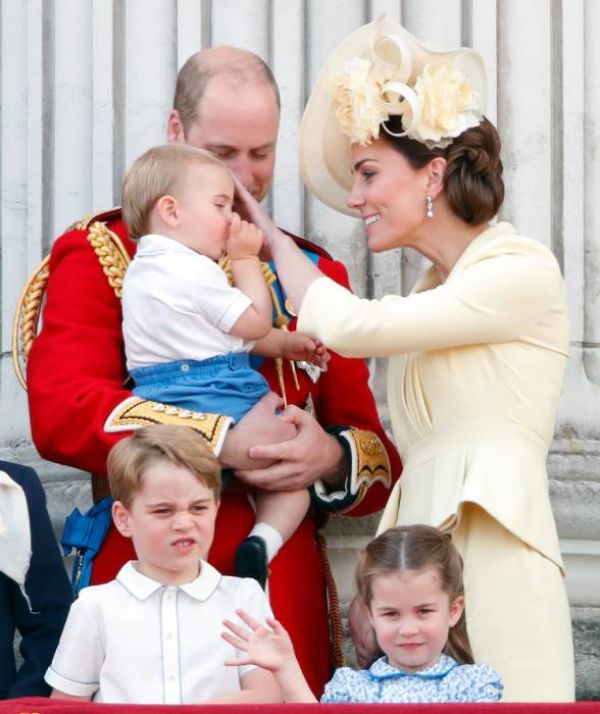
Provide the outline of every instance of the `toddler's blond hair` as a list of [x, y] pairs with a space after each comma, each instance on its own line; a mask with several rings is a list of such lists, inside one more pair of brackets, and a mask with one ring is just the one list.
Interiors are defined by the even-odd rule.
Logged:
[[213, 154], [205, 150], [182, 144], [164, 144], [150, 149], [134, 161], [124, 179], [122, 190], [122, 214], [129, 231], [129, 237], [135, 240], [150, 232], [150, 215], [157, 201], [163, 196], [173, 193], [189, 168], [196, 166], [217, 166], [227, 171], [225, 164]]

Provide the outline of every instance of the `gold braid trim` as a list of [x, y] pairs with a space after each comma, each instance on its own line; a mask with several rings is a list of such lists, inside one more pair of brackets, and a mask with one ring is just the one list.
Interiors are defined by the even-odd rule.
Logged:
[[[285, 315], [280, 301], [276, 292], [273, 286], [277, 279], [277, 277], [267, 262], [261, 262], [261, 268], [265, 282], [269, 291], [276, 314], [276, 325], [279, 327], [283, 325], [287, 325], [289, 321]], [[226, 275], [230, 285], [234, 286], [233, 274], [231, 264], [231, 260], [227, 254], [219, 261], [219, 265]]]
[[351, 442], [351, 449], [356, 466], [353, 472], [353, 483], [350, 489], [359, 495], [352, 506], [356, 506], [365, 496], [371, 486], [377, 482], [381, 482], [386, 488], [390, 488], [392, 483], [391, 468], [388, 454], [379, 437], [373, 432], [352, 427], [342, 434]]
[[49, 255], [38, 266], [28, 280], [23, 289], [16, 307], [13, 321], [12, 334], [12, 360], [17, 378], [22, 387], [26, 390], [25, 370], [28, 357], [34, 340], [37, 334], [37, 330], [43, 297], [49, 272]]
[[[12, 360], [16, 376], [23, 389], [27, 389], [25, 376], [26, 366], [30, 351], [37, 334], [42, 304], [49, 272], [49, 256], [46, 257], [33, 272], [23, 289], [15, 310], [12, 331]], [[129, 255], [120, 238], [101, 221], [95, 221], [89, 228], [87, 238], [97, 255], [105, 275], [117, 298], [121, 299], [123, 279], [130, 261]], [[70, 227], [86, 230], [90, 219], [87, 217]]]
[[337, 669], [345, 665], [345, 660], [342, 647], [343, 639], [343, 630], [339, 598], [335, 581], [328, 556], [326, 538], [318, 531], [315, 536], [317, 547], [323, 568], [326, 590], [328, 612], [329, 632], [329, 661], [330, 669], [332, 673]]
[[198, 412], [179, 407], [143, 399], [139, 397], [133, 396], [126, 399], [115, 407], [106, 420], [104, 427], [105, 431], [111, 433], [134, 430], [153, 424], [169, 424], [190, 427], [200, 434], [212, 449], [217, 456], [223, 444], [228, 429], [232, 422], [230, 417], [218, 414]]
[[[267, 286], [276, 315], [275, 320], [275, 326], [280, 329], [286, 331], [289, 321], [285, 314], [277, 293], [274, 287], [277, 277], [270, 267], [267, 262], [261, 262], [261, 268], [264, 280]], [[282, 398], [284, 402], [284, 407], [287, 407], [287, 397], [283, 372], [283, 359], [279, 357], [274, 358], [277, 375]], [[220, 267], [225, 273], [230, 285], [234, 285], [233, 274], [230, 257], [226, 254], [219, 262]], [[296, 389], [300, 390], [295, 364], [293, 360], [289, 360], [289, 364]]]
[[85, 214], [84, 217], [72, 224], [68, 227], [66, 232], [74, 230], [87, 230], [88, 225], [90, 221], [94, 216], [96, 214]]
[[[388, 454], [379, 436], [373, 432], [352, 427], [348, 427], [337, 433], [337, 439], [346, 443], [349, 452], [350, 464], [350, 476], [347, 488], [349, 494], [355, 496], [351, 503], [345, 508], [336, 510], [337, 514], [347, 513], [356, 507], [365, 498], [370, 488], [379, 481], [384, 487], [389, 489], [392, 484], [392, 473]], [[320, 499], [324, 499], [319, 493]]]
[[96, 253], [104, 273], [117, 298], [122, 298], [122, 286], [125, 273], [130, 262], [129, 256], [120, 238], [101, 221], [96, 221], [89, 227], [87, 238]]

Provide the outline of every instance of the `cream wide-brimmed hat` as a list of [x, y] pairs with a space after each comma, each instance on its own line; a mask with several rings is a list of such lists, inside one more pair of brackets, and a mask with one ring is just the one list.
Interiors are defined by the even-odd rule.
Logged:
[[451, 51], [438, 51], [428, 48], [395, 21], [383, 17], [354, 31], [337, 47], [325, 64], [315, 84], [305, 109], [300, 128], [300, 170], [306, 186], [321, 201], [335, 210], [354, 216], [359, 214], [347, 206], [346, 201], [352, 185], [351, 164], [351, 144], [356, 143], [366, 145], [378, 136], [381, 123], [394, 115], [401, 115], [405, 135], [431, 146], [447, 146], [454, 137], [481, 121], [486, 103], [486, 82], [483, 58], [471, 48], [461, 48]]

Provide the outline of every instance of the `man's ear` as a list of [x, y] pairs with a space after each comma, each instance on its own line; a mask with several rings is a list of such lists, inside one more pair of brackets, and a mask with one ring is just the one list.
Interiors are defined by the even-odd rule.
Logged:
[[121, 501], [114, 501], [112, 507], [112, 518], [115, 525], [120, 534], [127, 538], [131, 538], [131, 517], [130, 512]]
[[165, 195], [158, 199], [153, 210], [164, 224], [171, 228], [176, 228], [179, 221], [179, 208], [177, 200], [172, 195]]
[[432, 198], [436, 198], [444, 188], [444, 178], [447, 164], [446, 159], [440, 157], [436, 157], [429, 162], [426, 167], [427, 171], [427, 192]]
[[167, 125], [167, 141], [170, 143], [178, 143], [180, 144], [185, 143], [185, 132], [178, 111], [174, 109], [172, 109], [169, 114]]
[[450, 609], [450, 627], [455, 626], [459, 620], [464, 610], [465, 599], [464, 596], [458, 596], [452, 603]]

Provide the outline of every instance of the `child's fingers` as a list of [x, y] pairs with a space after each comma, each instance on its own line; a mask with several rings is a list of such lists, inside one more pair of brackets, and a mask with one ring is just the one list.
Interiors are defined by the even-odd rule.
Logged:
[[254, 225], [255, 230], [254, 239], [256, 243], [262, 245], [264, 242], [264, 235], [262, 231], [255, 226]]
[[251, 630], [255, 631], [261, 628], [262, 624], [257, 620], [251, 616], [248, 612], [240, 608], [241, 609], [236, 609], [236, 613], [240, 618]]
[[233, 234], [237, 235], [240, 231], [242, 221], [240, 217], [236, 212], [232, 212], [231, 216], [230, 229], [230, 235]]
[[266, 621], [276, 635], [289, 635], [285, 629], [277, 619], [271, 618], [267, 618]]
[[249, 249], [258, 249], [262, 246], [263, 240], [263, 233], [253, 224], [244, 220], [240, 221], [239, 229], [236, 231], [235, 238], [245, 243]]
[[[229, 620], [224, 620], [223, 625], [234, 634], [243, 641], [247, 641], [251, 633], [241, 626]], [[225, 632], [224, 634], [228, 634], [230, 637], [229, 633]]]
[[224, 630], [221, 634], [222, 637], [232, 644], [245, 644], [249, 637], [242, 637], [232, 630], [235, 626], [231, 623], [223, 622], [224, 626], [231, 628], [231, 631]]
[[317, 344], [314, 339], [308, 336], [302, 336], [300, 343], [300, 347], [306, 352], [311, 355], [315, 353], [317, 349]]
[[221, 638], [227, 642], [235, 648], [235, 649], [243, 651], [247, 651], [247, 642], [234, 636], [227, 632], [221, 632]]

